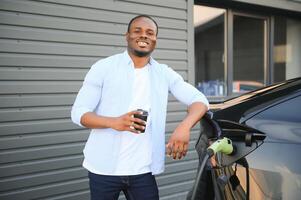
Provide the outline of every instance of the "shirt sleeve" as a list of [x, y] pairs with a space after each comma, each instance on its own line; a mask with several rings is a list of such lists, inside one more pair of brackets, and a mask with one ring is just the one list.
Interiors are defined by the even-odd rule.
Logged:
[[167, 67], [167, 73], [169, 85], [169, 91], [174, 95], [176, 99], [185, 104], [189, 106], [193, 103], [198, 102], [200, 102], [207, 106], [207, 109], [209, 109], [209, 103], [207, 99], [203, 93], [202, 93], [193, 86], [190, 84], [184, 81], [183, 79], [179, 74], [169, 67]]
[[104, 67], [96, 63], [91, 68], [86, 75], [82, 86], [79, 91], [72, 107], [71, 114], [71, 118], [74, 123], [78, 125], [83, 127], [83, 126], [80, 122], [83, 115], [88, 112], [93, 112], [101, 100], [102, 89], [105, 71], [104, 73]]

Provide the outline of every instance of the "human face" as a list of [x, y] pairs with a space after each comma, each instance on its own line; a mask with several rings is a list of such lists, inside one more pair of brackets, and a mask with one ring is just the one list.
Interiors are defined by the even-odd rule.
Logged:
[[156, 45], [157, 35], [156, 37], [157, 29], [155, 23], [151, 20], [147, 18], [143, 17], [134, 20], [131, 25], [129, 30], [130, 31], [126, 33], [126, 38], [128, 45], [128, 49], [129, 53], [139, 57], [147, 57], [151, 54], [154, 49]]

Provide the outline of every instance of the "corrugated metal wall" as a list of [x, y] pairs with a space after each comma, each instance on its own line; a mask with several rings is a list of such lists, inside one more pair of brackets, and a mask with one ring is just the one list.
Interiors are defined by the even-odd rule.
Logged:
[[[192, 1], [178, 0], [155, 0], [151, 1], [143, 0], [138, 1], [132, 0], [123, 1], [119, 0], [91, 0], [87, 1], [73, 0], [54, 0], [32, 1], [0, 0], [0, 200], [25, 200], [29, 199], [58, 200], [80, 200], [89, 199], [87, 172], [80, 166], [83, 159], [82, 150], [90, 130], [83, 129], [73, 124], [70, 119], [70, 108], [86, 73], [89, 68], [96, 60], [124, 51], [126, 45], [124, 36], [129, 20], [137, 14], [149, 14], [156, 19], [160, 27], [158, 45], [153, 55], [159, 62], [168, 64], [175, 69], [187, 80], [193, 81], [193, 71], [188, 71], [188, 63], [192, 63], [190, 51], [193, 51], [189, 44], [191, 38], [188, 34], [187, 28], [189, 24], [188, 5], [192, 7]], [[185, 159], [181, 161], [167, 160], [165, 173], [157, 177], [161, 200], [185, 199], [185, 195], [192, 185], [197, 163], [197, 155], [193, 149], [198, 131], [197, 126], [193, 131], [190, 151]], [[185, 107], [171, 97], [168, 109], [167, 139], [178, 123], [185, 115]]]

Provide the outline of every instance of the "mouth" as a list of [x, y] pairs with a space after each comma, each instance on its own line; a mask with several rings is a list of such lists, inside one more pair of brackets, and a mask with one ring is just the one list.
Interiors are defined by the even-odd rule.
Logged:
[[148, 42], [144, 41], [137, 41], [138, 46], [142, 48], [146, 47], [150, 44]]

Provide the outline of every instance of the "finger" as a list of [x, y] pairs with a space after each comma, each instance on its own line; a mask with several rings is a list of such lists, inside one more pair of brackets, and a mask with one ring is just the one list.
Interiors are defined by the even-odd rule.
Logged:
[[166, 155], [169, 156], [170, 156], [170, 149], [169, 145], [171, 144], [167, 143], [166, 146]]
[[143, 131], [145, 128], [145, 126], [143, 126], [139, 125], [135, 123], [132, 125], [137, 131], [137, 129]]
[[173, 159], [176, 159], [177, 157], [178, 148], [178, 144], [176, 142], [173, 146], [172, 151], [172, 155]]
[[177, 157], [177, 155], [176, 151], [173, 151], [172, 156], [175, 161]]
[[138, 118], [134, 118], [134, 117], [129, 120], [132, 122], [138, 123], [136, 124], [146, 125], [146, 122], [143, 120]]
[[146, 122], [141, 119], [132, 117], [133, 118], [130, 118], [131, 123], [132, 123], [142, 126], [146, 126]]
[[180, 159], [183, 157], [183, 152], [184, 144], [183, 144], [179, 145], [179, 147], [177, 153], [177, 158]]
[[184, 147], [183, 150], [183, 156], [185, 157], [188, 151], [189, 144], [187, 143], [185, 143], [183, 147]]
[[[138, 126], [146, 126], [146, 121], [142, 120], [143, 119], [136, 118], [133, 116], [127, 116], [127, 125], [131, 125], [134, 126], [134, 124], [137, 124]], [[138, 129], [145, 130], [141, 127]]]
[[135, 114], [139, 114], [137, 115], [142, 114], [144, 114], [140, 111], [134, 110], [135, 111], [131, 111], [126, 114], [129, 116], [133, 116]]
[[[145, 130], [145, 125], [146, 127], [145, 123], [140, 124], [135, 121], [139, 121], [134, 119], [136, 118], [130, 118], [130, 120], [131, 121], [127, 122], [127, 126], [128, 126], [132, 129], [136, 129], [137, 131], [137, 128], [139, 132], [139, 130], [141, 131]], [[142, 121], [143, 123], [143, 120], [139, 120]]]
[[166, 152], [169, 157], [171, 156], [172, 150], [172, 144], [170, 143], [169, 142], [166, 146]]
[[132, 126], [129, 126], [126, 130], [133, 133], [138, 134], [141, 132], [137, 130]]
[[183, 152], [179, 151], [177, 153], [177, 157], [176, 158], [180, 160], [180, 158], [181, 160], [183, 156]]

